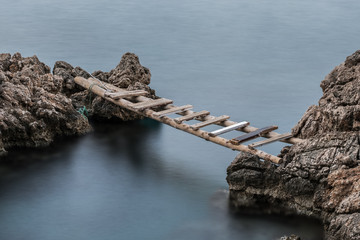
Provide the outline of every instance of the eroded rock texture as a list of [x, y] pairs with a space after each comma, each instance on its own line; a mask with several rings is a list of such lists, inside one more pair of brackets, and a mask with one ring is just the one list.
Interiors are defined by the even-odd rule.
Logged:
[[[91, 75], [85, 71], [79, 67], [75, 68], [65, 62], [59, 61], [56, 62], [53, 70], [53, 74], [64, 79], [64, 91], [72, 100], [75, 107], [80, 108], [84, 106], [88, 109], [90, 117], [101, 119], [106, 119], [119, 118], [123, 120], [133, 120], [141, 118], [141, 116], [135, 113], [122, 108], [111, 103], [103, 99], [76, 85], [73, 79], [77, 76], [81, 76], [85, 78], [91, 77]], [[144, 90], [149, 93], [146, 97], [155, 98], [155, 91], [148, 86], [151, 76], [150, 70], [140, 64], [138, 56], [132, 53], [127, 53], [122, 56], [121, 62], [114, 69], [109, 72], [96, 71], [92, 75], [98, 79], [118, 87], [130, 90]], [[99, 86], [106, 88], [106, 86], [99, 84]]]
[[[91, 75], [79, 67], [73, 67], [68, 63], [61, 61], [56, 62], [51, 75], [50, 68], [40, 61], [36, 56], [24, 58], [18, 53], [12, 55], [8, 54], [0, 54], [0, 155], [6, 153], [6, 149], [15, 146], [23, 146], [30, 147], [45, 146], [52, 142], [56, 136], [83, 134], [91, 130], [88, 119], [77, 111], [85, 106], [89, 112], [89, 116], [104, 119], [132, 120], [141, 118], [141, 116], [108, 102], [75, 84], [74, 79], [77, 75], [88, 79]], [[149, 92], [148, 97], [155, 98], [155, 92], [148, 87], [151, 75], [149, 70], [141, 65], [137, 56], [131, 53], [125, 53], [117, 67], [109, 72], [96, 71], [92, 75], [101, 80], [122, 88], [132, 89], [141, 89]]]
[[5, 153], [7, 148], [15, 146], [23, 146], [32, 147], [48, 145], [57, 136], [83, 134], [89, 131], [91, 128], [87, 120], [80, 114], [74, 108], [71, 100], [62, 94], [63, 84], [63, 79], [50, 73], [50, 68], [38, 60], [36, 56], [24, 58], [18, 53], [12, 56], [9, 54], [0, 54], [0, 153]]
[[228, 169], [228, 179], [232, 204], [239, 209], [250, 209], [264, 212], [293, 213], [316, 217], [323, 220], [326, 239], [360, 239], [360, 127], [360, 50], [347, 58], [345, 62], [335, 68], [321, 83], [323, 91], [323, 96], [319, 101], [319, 105], [310, 107], [299, 122], [293, 129], [294, 136], [305, 139], [304, 142], [283, 149], [281, 154], [284, 162], [278, 166], [265, 162], [259, 161], [258, 157], [247, 154], [239, 154]]

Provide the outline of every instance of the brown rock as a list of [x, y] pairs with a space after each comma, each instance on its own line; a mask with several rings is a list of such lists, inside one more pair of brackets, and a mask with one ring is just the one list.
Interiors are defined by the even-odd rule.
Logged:
[[111, 70], [109, 80], [109, 82], [117, 86], [122, 88], [126, 88], [137, 83], [144, 86], [144, 87], [150, 83], [151, 74], [149, 69], [140, 65], [139, 58], [135, 54], [129, 53], [125, 53], [120, 62], [115, 69]]
[[47, 145], [53, 141], [56, 136], [83, 134], [91, 130], [89, 123], [83, 116], [76, 111], [72, 104], [72, 101], [61, 92], [63, 87], [63, 80], [56, 76], [50, 75], [50, 68], [38, 60], [36, 56], [24, 58], [18, 52], [12, 56], [9, 54], [0, 54], [0, 154], [5, 153], [7, 148], [18, 146], [34, 147]]
[[[81, 76], [88, 79], [91, 75], [82, 69], [79, 67], [73, 68], [69, 63], [59, 61], [55, 63], [53, 74], [62, 78], [64, 83], [64, 91], [72, 100], [75, 107], [80, 108], [84, 106], [88, 109], [89, 115], [91, 117], [99, 119], [108, 119], [119, 118], [124, 121], [130, 120], [141, 119], [142, 116], [122, 108], [102, 99], [102, 98], [91, 93], [87, 90], [85, 90], [80, 87], [75, 85], [74, 78], [77, 76]], [[149, 92], [148, 97], [156, 98], [155, 93], [148, 85], [150, 82], [151, 75], [149, 69], [148, 69], [140, 64], [139, 59], [134, 53], [127, 53], [122, 56], [121, 62], [114, 69], [109, 72], [96, 71], [92, 75], [93, 76], [102, 81], [110, 83], [118, 87], [130, 90], [144, 90]], [[100, 86], [106, 88], [106, 86]]]
[[229, 167], [227, 179], [229, 183], [232, 204], [239, 209], [244, 207], [256, 209], [263, 212], [292, 213], [316, 217], [323, 220], [326, 239], [360, 239], [360, 51], [357, 51], [325, 77], [321, 84], [323, 95], [317, 106], [311, 106], [293, 129], [293, 135], [304, 139], [306, 141], [283, 149], [281, 155], [284, 161], [279, 166], [259, 161], [258, 157], [247, 154], [240, 154]]
[[[50, 68], [40, 61], [36, 56], [23, 58], [20, 53], [16, 53], [12, 56], [8, 54], [0, 54], [0, 155], [6, 152], [7, 148], [18, 146], [34, 147], [47, 145], [53, 141], [56, 136], [65, 135], [83, 134], [88, 132], [91, 128], [86, 118], [77, 111], [85, 106], [89, 111], [89, 117], [105, 119], [117, 118], [123, 120], [132, 120], [141, 118], [141, 116], [106, 101], [75, 84], [74, 79], [77, 76], [88, 78], [92, 76], [80, 67], [73, 67], [68, 63], [61, 61], [56, 62], [51, 75]], [[140, 89], [148, 91], [148, 97], [156, 98], [155, 91], [146, 86], [150, 83], [151, 74], [148, 68], [141, 66], [137, 55], [130, 53], [125, 53], [117, 67], [109, 72], [96, 71], [92, 75], [103, 81], [129, 90]]]

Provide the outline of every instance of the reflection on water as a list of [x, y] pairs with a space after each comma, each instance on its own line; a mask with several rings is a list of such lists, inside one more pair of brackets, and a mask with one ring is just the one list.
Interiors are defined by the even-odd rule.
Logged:
[[[158, 1], [64, 0], [14, 0], [1, 2], [0, 27], [0, 52], [20, 52], [25, 56], [36, 55], [50, 67], [60, 59], [90, 71], [100, 70], [107, 71], [115, 67], [125, 52], [133, 52], [139, 55], [142, 64], [150, 69], [152, 74], [151, 86], [159, 96], [173, 99], [177, 105], [193, 104], [195, 111], [208, 110], [214, 115], [229, 114], [234, 121], [248, 121], [255, 127], [278, 125], [280, 133], [289, 132], [310, 105], [315, 104], [321, 95], [320, 82], [330, 70], [359, 48], [360, 34], [358, 30], [360, 1], [356, 0], [339, 1], [319, 0], [287, 1], [206, 0]], [[226, 169], [237, 153], [165, 126], [141, 121], [133, 123], [95, 124], [95, 132], [82, 137], [61, 139], [47, 149], [14, 150], [7, 158], [13, 169], [0, 182], [0, 239], [90, 239], [269, 239], [285, 234], [296, 233], [306, 239], [317, 239], [318, 225], [303, 219], [294, 220], [229, 214], [226, 197], [216, 191], [227, 189]], [[276, 143], [260, 148], [272, 154], [278, 154], [283, 145]]]
[[[200, 171], [193, 175], [191, 169], [191, 165], [179, 167], [172, 163], [182, 160], [161, 154], [162, 145], [161, 138], [163, 127], [150, 119], [131, 123], [94, 123], [94, 132], [86, 136], [60, 140], [50, 147], [44, 149], [17, 151], [10, 152], [6, 160], [16, 162], [16, 170], [4, 175], [0, 182], [0, 239], [95, 239], [175, 239], [179, 240], [192, 239], [275, 239], [285, 234], [297, 233], [308, 239], [319, 239], [321, 226], [307, 219], [295, 218], [256, 216], [234, 214], [229, 207], [226, 190], [221, 190], [217, 182], [224, 182], [224, 179], [213, 179]], [[204, 164], [208, 173], [224, 170]]]

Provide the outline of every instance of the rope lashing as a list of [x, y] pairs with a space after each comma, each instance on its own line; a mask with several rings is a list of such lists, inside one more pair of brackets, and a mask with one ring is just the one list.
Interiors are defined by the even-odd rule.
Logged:
[[[77, 110], [85, 119], [88, 119], [89, 113], [86, 107], [87, 106], [85, 106], [81, 107], [81, 108]], [[105, 91], [109, 90], [104, 86], [102, 86], [96, 83], [93, 83], [89, 86], [88, 91], [91, 93], [91, 91], [92, 89], [95, 85], [101, 88], [107, 90]], [[91, 95], [90, 93], [89, 105], [90, 103], [91, 105]]]
[[83, 108], [78, 109], [78, 112], [86, 119], [88, 119], [88, 115], [89, 115], [87, 110], [85, 106], [81, 107]]

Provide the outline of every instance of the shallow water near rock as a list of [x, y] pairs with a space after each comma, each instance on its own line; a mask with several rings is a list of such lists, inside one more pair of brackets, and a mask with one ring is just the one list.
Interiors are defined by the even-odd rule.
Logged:
[[[18, 160], [17, 170], [4, 175], [0, 187], [1, 196], [0, 201], [0, 239], [155, 239], [231, 239], [235, 238], [254, 239], [275, 239], [285, 234], [297, 233], [310, 239], [317, 239], [321, 234], [319, 223], [300, 218], [257, 216], [234, 214], [228, 204], [226, 186], [221, 172], [212, 171], [219, 161], [209, 162], [210, 167], [194, 162], [182, 163], [181, 159], [157, 152], [156, 149], [164, 147], [164, 141], [154, 141], [165, 129], [155, 122], [140, 121], [132, 124], [95, 124], [95, 132], [84, 137], [60, 140], [54, 146], [44, 149], [10, 153], [9, 158]], [[37, 162], [29, 165], [20, 164], [23, 160]]]
[[[90, 71], [101, 70], [108, 71], [116, 66], [125, 52], [135, 52], [143, 65], [149, 68], [152, 74], [151, 86], [159, 96], [173, 99], [178, 105], [193, 104], [196, 110], [209, 110], [215, 115], [229, 114], [234, 121], [249, 120], [254, 127], [277, 124], [281, 133], [289, 132], [310, 105], [316, 103], [321, 95], [320, 82], [328, 72], [359, 48], [360, 36], [358, 29], [360, 2], [355, 0], [341, 2], [328, 0], [292, 2], [281, 0], [276, 2], [262, 1], [151, 1], [68, 1], [19, 0], [1, 3], [0, 30], [3, 34], [0, 40], [1, 52], [21, 52], [23, 56], [36, 55], [50, 67], [60, 59]], [[59, 140], [48, 149], [12, 151], [7, 158], [19, 163], [19, 170], [8, 174], [1, 180], [0, 195], [0, 239], [206, 239], [272, 239], [295, 233], [306, 239], [319, 239], [320, 226], [307, 219], [270, 218], [258, 216], [233, 215], [227, 206], [226, 189], [226, 169], [237, 153], [165, 126], [146, 121], [129, 124], [95, 124], [95, 132], [84, 137]], [[261, 148], [273, 154], [278, 154], [283, 144], [275, 144]], [[34, 162], [23, 167], [20, 163], [24, 160]]]

